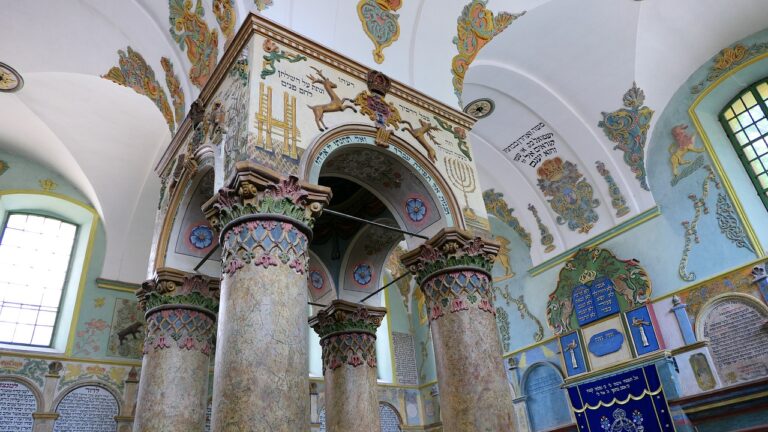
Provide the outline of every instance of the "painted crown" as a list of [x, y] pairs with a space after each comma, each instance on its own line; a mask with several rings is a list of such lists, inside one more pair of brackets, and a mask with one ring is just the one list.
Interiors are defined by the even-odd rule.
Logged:
[[367, 85], [369, 90], [373, 93], [378, 94], [382, 96], [386, 95], [390, 89], [391, 85], [391, 80], [384, 74], [378, 71], [370, 70], [367, 76]]
[[551, 181], [560, 179], [562, 177], [564, 169], [563, 166], [563, 162], [561, 158], [555, 156], [555, 158], [544, 161], [541, 166], [537, 170], [537, 175], [541, 178]]

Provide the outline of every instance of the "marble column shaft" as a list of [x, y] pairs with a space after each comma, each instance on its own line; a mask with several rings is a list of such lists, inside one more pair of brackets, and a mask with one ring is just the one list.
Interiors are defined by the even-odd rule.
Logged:
[[517, 430], [512, 397], [501, 355], [501, 346], [496, 325], [491, 270], [499, 246], [454, 229], [444, 229], [415, 250], [403, 255], [402, 262], [415, 275], [426, 298], [436, 360], [443, 428], [445, 432], [508, 432]]
[[212, 429], [218, 432], [241, 431], [279, 431], [292, 432], [306, 430], [309, 426], [307, 343], [306, 323], [307, 303], [307, 255], [314, 218], [330, 200], [330, 189], [306, 184], [293, 177], [284, 177], [273, 171], [248, 162], [235, 163], [236, 171], [229, 184], [203, 206], [204, 212], [214, 228], [220, 232], [223, 271], [212, 403]]
[[325, 392], [326, 426], [328, 432], [354, 432], [365, 431], [376, 432], [380, 431], [380, 420], [377, 389], [376, 346], [376, 330], [381, 323], [386, 313], [386, 308], [371, 307], [342, 300], [334, 300], [328, 308], [321, 311], [310, 320], [310, 325], [321, 338]]
[[145, 282], [137, 292], [140, 306], [146, 313], [147, 329], [133, 430], [137, 432], [184, 432], [203, 429], [206, 417], [210, 356], [213, 352], [213, 338], [215, 331], [218, 302], [218, 281], [168, 268], [161, 268], [154, 279]]

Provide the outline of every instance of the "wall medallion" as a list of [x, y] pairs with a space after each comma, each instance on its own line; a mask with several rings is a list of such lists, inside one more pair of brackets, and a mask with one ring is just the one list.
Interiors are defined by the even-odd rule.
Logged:
[[395, 42], [399, 36], [400, 30], [398, 21], [399, 15], [392, 12], [399, 9], [402, 5], [402, 0], [361, 0], [357, 7], [358, 15], [363, 26], [364, 31], [374, 44], [373, 56], [376, 63], [381, 64], [384, 60], [383, 49]]
[[23, 79], [19, 73], [14, 69], [8, 65], [4, 63], [0, 62], [0, 92], [15, 92], [19, 90], [23, 87], [24, 83]]
[[370, 283], [372, 279], [373, 273], [371, 266], [365, 263], [356, 265], [353, 271], [353, 277], [356, 283], [360, 285], [366, 285]]
[[579, 171], [576, 165], [568, 161], [563, 161], [559, 156], [545, 161], [537, 170], [538, 180], [537, 185], [546, 197], [550, 197], [548, 201], [551, 207], [558, 215], [556, 222], [561, 225], [566, 224], [570, 230], [586, 234], [591, 230], [599, 218], [598, 214], [593, 210], [601, 204], [599, 200], [593, 197], [593, 187]]
[[487, 98], [481, 98], [468, 103], [464, 108], [464, 112], [477, 119], [481, 119], [487, 117], [494, 111], [495, 107], [495, 103], [491, 99]]

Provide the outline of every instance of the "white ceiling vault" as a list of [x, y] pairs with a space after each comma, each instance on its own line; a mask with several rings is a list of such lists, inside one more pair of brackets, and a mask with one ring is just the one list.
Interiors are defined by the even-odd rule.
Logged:
[[[532, 259], [536, 264], [654, 206], [652, 194], [643, 188], [598, 125], [602, 113], [621, 109], [623, 95], [635, 82], [645, 93], [645, 104], [658, 114], [689, 74], [720, 49], [767, 26], [768, 12], [763, 0], [487, 0], [486, 7], [496, 15], [502, 11], [521, 15], [482, 48], [465, 75], [462, 101], [490, 97], [496, 104], [495, 113], [477, 122], [471, 138], [484, 188], [502, 192], [515, 215], [533, 236]], [[0, 95], [0, 148], [33, 159], [61, 173], [88, 197], [104, 219], [107, 235], [107, 254], [102, 277], [136, 282], [144, 279], [160, 183], [151, 170], [172, 134], [153, 100], [102, 78], [119, 60], [118, 51], [130, 47], [142, 56], [172, 107], [173, 100], [160, 59], [170, 58], [188, 107], [200, 90], [188, 77], [192, 63], [170, 32], [169, 3], [184, 4], [179, 0], [59, 0], [22, 1], [0, 0], [0, 60], [21, 72], [26, 84], [18, 93]], [[199, 0], [204, 11], [202, 22], [218, 36], [217, 56], [222, 56], [226, 40], [213, 9], [213, 3], [229, 3], [236, 14], [235, 31], [248, 11], [258, 12], [341, 53], [450, 104], [459, 106], [452, 82], [451, 61], [458, 51], [452, 41], [457, 32], [457, 19], [470, 0], [384, 0], [370, 0], [393, 8], [399, 27], [399, 38], [382, 50], [383, 62], [376, 63], [357, 11], [358, 0]], [[560, 159], [572, 162], [594, 189], [594, 197], [601, 201], [595, 226], [584, 234], [560, 224], [537, 183], [536, 167], [514, 160], [515, 152], [502, 151], [542, 122], [537, 134], [550, 133]], [[625, 197], [628, 213], [619, 217], [611, 205], [610, 189], [594, 162], [601, 161]], [[530, 203], [554, 237], [555, 249], [545, 253]], [[199, 1], [189, 0], [193, 11]]]

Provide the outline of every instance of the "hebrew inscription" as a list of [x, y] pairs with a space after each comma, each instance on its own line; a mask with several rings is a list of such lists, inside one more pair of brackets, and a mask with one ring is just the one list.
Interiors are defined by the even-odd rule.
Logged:
[[57, 406], [56, 411], [61, 416], [55, 421], [54, 432], [115, 432], [117, 425], [114, 417], [118, 415], [118, 403], [112, 394], [104, 388], [97, 386], [84, 386], [76, 389], [67, 394]]
[[35, 412], [37, 406], [35, 397], [32, 391], [26, 386], [20, 383], [13, 381], [0, 381], [0, 432], [32, 432], [33, 428], [33, 422], [32, 413]]
[[413, 338], [410, 334], [397, 332], [392, 332], [392, 337], [394, 348], [395, 359], [397, 379], [400, 384], [418, 385], [418, 377], [415, 356], [415, 351]]

